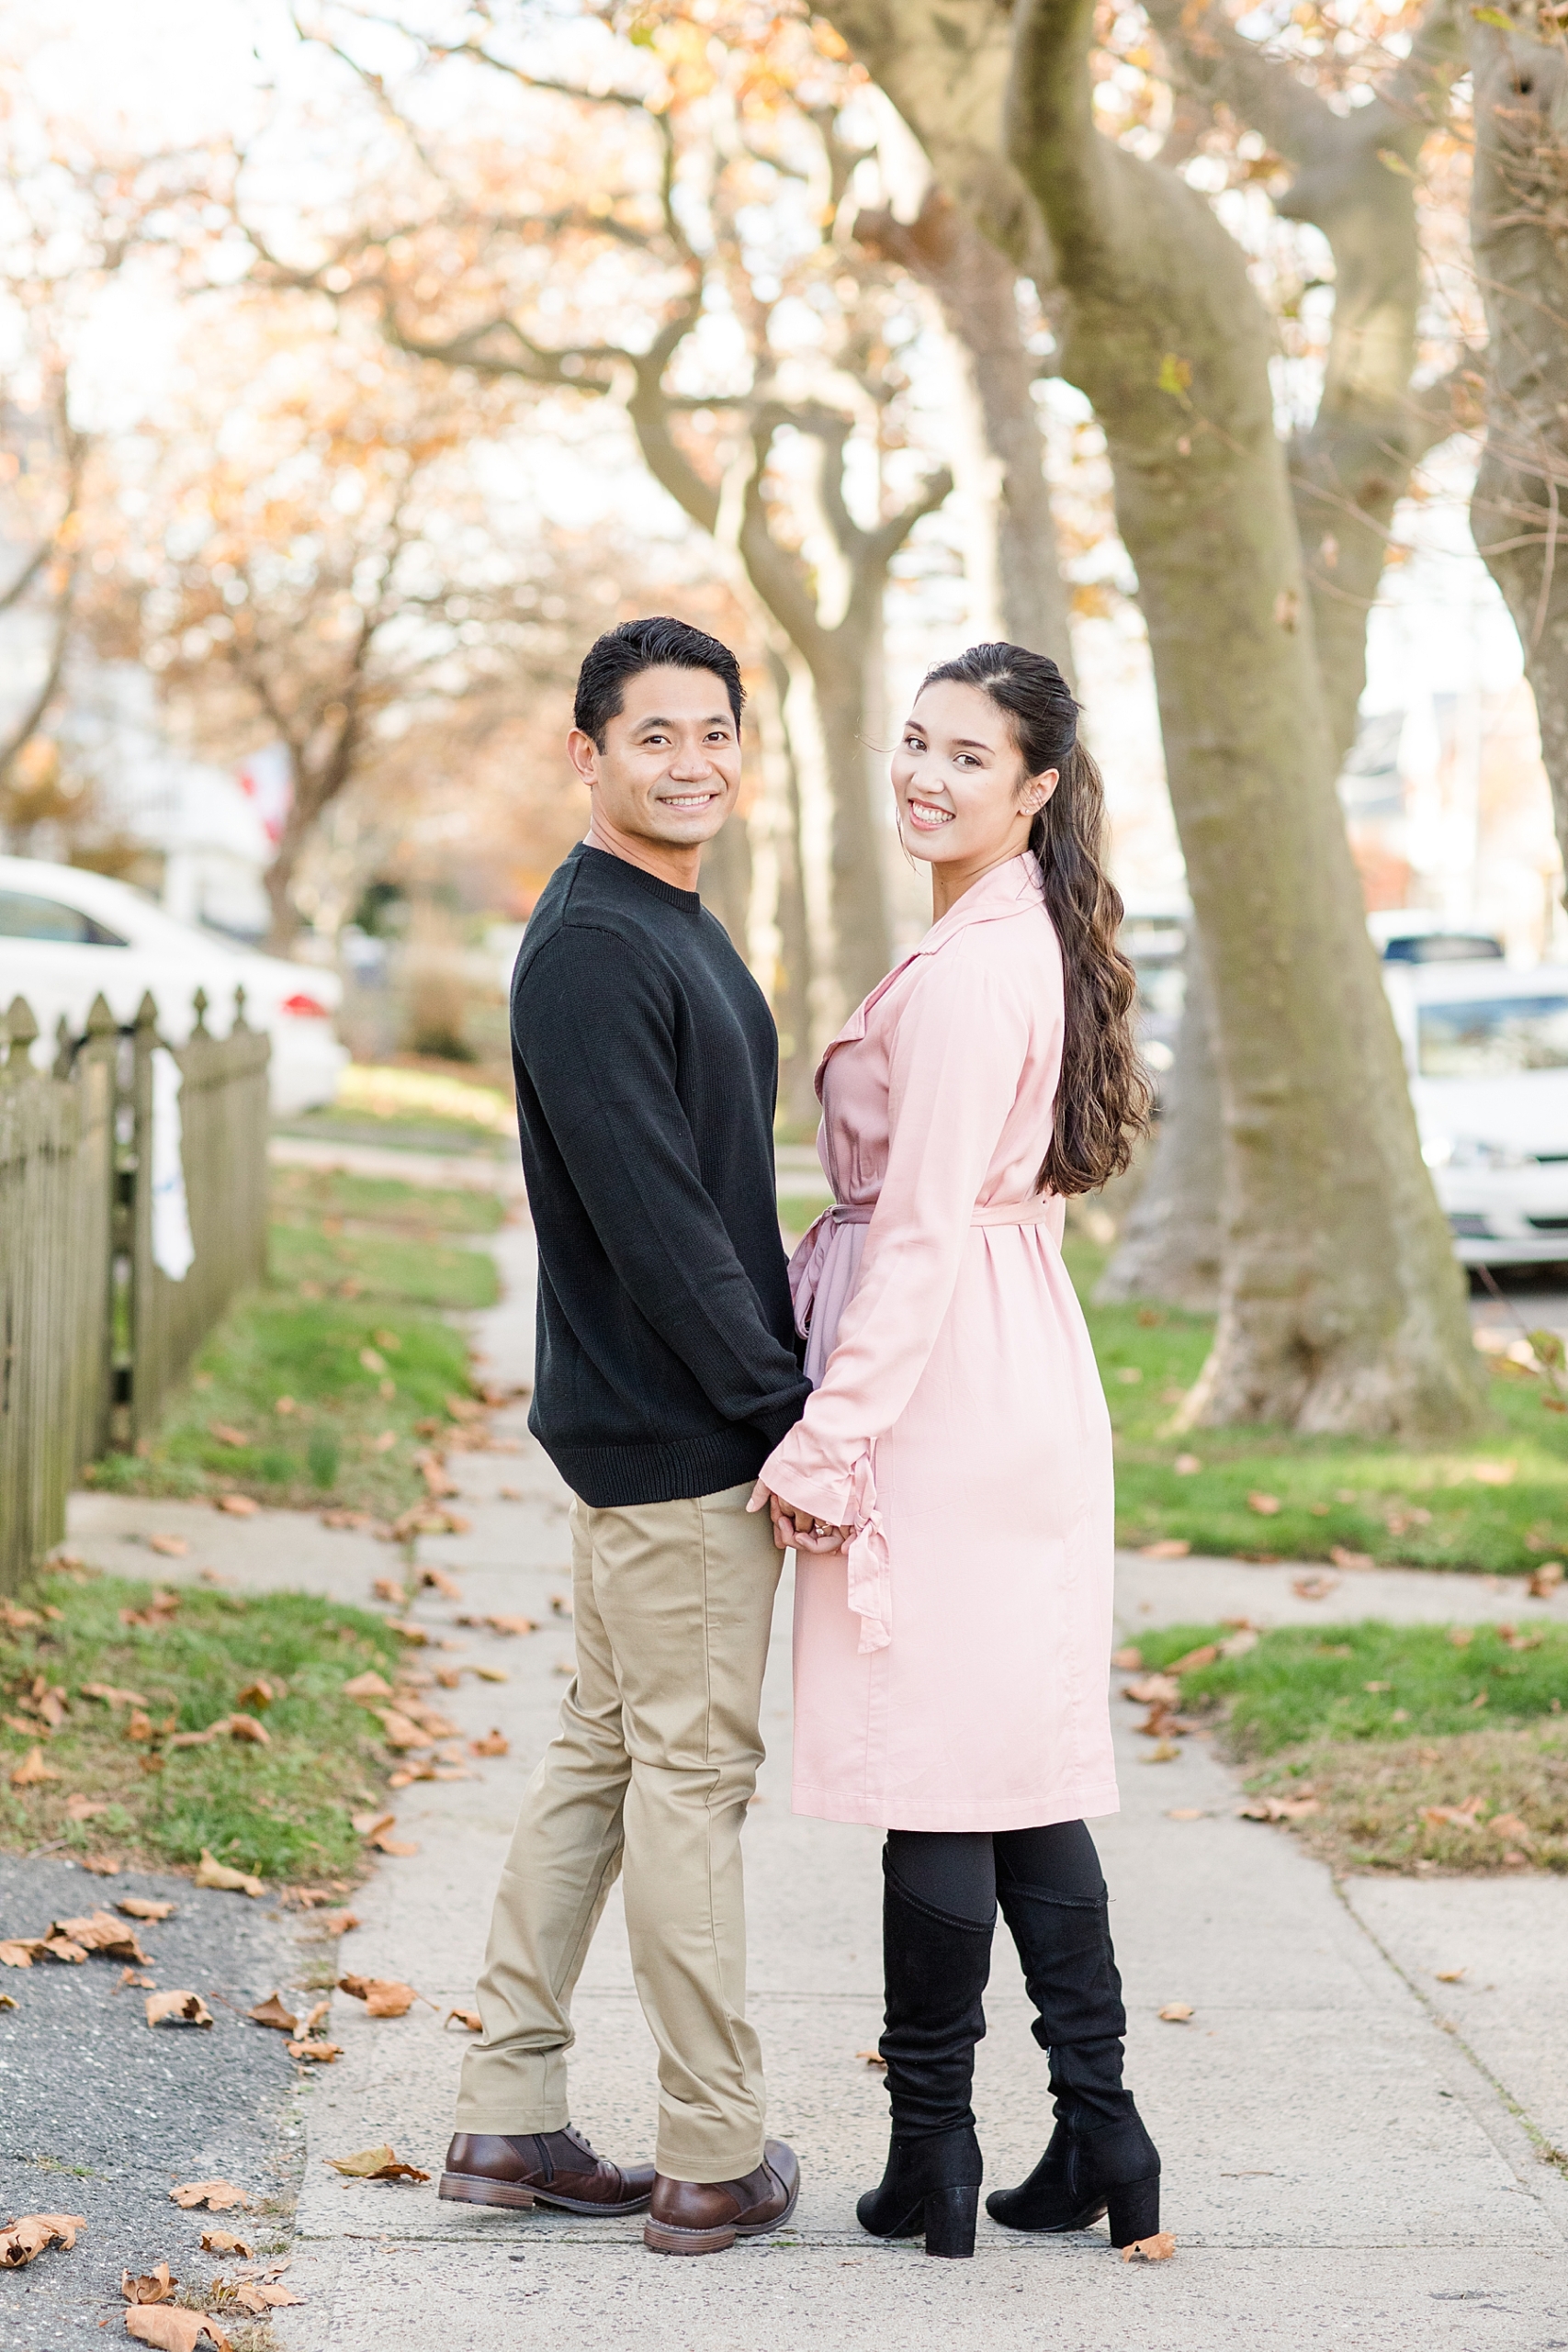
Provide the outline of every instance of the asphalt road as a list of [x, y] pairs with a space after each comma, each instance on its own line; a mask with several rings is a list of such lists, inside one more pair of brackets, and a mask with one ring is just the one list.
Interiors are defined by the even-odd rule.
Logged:
[[[187, 1880], [127, 1870], [112, 1880], [87, 1874], [59, 1860], [0, 1857], [0, 1939], [41, 1933], [52, 1919], [81, 1916], [133, 1894], [175, 1901], [178, 1914], [160, 1925], [135, 1923], [158, 1988], [198, 1991], [217, 2021], [210, 2030], [147, 2026], [142, 1990], [118, 1986], [123, 1963], [96, 1955], [79, 1966], [39, 1961], [29, 1969], [0, 1968], [0, 1987], [17, 2006], [0, 2010], [0, 2221], [39, 2211], [83, 2214], [88, 2225], [70, 2253], [51, 2247], [24, 2270], [0, 2272], [0, 2344], [6, 2352], [71, 2352], [104, 2342], [103, 2319], [119, 2341], [120, 2271], [146, 2271], [165, 2258], [181, 2282], [208, 2280], [222, 2266], [198, 2248], [203, 2227], [223, 2226], [254, 2241], [257, 2255], [285, 2249], [303, 2153], [295, 2075], [282, 2034], [251, 2025], [242, 2013], [276, 1985], [294, 1986], [333, 1951], [265, 1902], [193, 1889]], [[249, 2214], [185, 2211], [169, 2200], [175, 2183], [222, 2177], [249, 2192]]]

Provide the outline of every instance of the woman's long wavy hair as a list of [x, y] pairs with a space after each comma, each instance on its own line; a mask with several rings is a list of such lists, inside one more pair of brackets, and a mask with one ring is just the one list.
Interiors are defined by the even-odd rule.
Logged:
[[1054, 661], [1010, 644], [986, 642], [930, 671], [924, 683], [954, 682], [980, 689], [1005, 714], [1027, 778], [1057, 769], [1057, 787], [1034, 820], [1027, 844], [1040, 865], [1047, 904], [1062, 950], [1065, 988], [1065, 1042], [1050, 1143], [1036, 1180], [1036, 1190], [1067, 1196], [1095, 1191], [1128, 1167], [1134, 1143], [1147, 1127], [1154, 1091], [1135, 1050], [1132, 1017], [1136, 988], [1134, 967], [1116, 944], [1123, 902], [1103, 869], [1104, 791], [1098, 765], [1077, 738], [1078, 707]]

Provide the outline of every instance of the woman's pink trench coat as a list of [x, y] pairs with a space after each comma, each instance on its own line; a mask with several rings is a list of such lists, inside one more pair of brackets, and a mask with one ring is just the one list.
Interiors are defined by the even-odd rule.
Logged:
[[802, 1419], [763, 1466], [767, 1486], [825, 1521], [856, 1529], [848, 1555], [796, 1555], [795, 1810], [819, 1817], [929, 1831], [1013, 1829], [1117, 1810], [1107, 1692], [1112, 1594], [1112, 1473], [1108, 1413], [1083, 1317], [1059, 1251], [1065, 1205], [1032, 1190], [1049, 1137], [1064, 1035], [1061, 959], [1033, 859], [1024, 855], [987, 874], [866, 1000], [829, 1049], [817, 1080], [824, 1114], [818, 1146], [838, 1204], [802, 1242], [790, 1272], [815, 1389]]

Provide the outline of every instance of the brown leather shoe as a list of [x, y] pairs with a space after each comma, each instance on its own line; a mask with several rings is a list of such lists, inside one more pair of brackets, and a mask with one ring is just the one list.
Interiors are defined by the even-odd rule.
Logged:
[[799, 2165], [793, 2151], [784, 2142], [767, 2140], [762, 2165], [744, 2178], [712, 2184], [691, 2183], [656, 2175], [649, 2217], [644, 2227], [644, 2245], [662, 2254], [700, 2255], [725, 2250], [739, 2237], [761, 2236], [784, 2226], [793, 2213], [799, 2192]]
[[450, 2143], [438, 2190], [440, 2199], [515, 2209], [548, 2206], [588, 2217], [639, 2212], [649, 2205], [656, 2177], [652, 2165], [622, 2167], [598, 2156], [580, 2132], [569, 2125], [564, 2131], [534, 2135], [455, 2135]]

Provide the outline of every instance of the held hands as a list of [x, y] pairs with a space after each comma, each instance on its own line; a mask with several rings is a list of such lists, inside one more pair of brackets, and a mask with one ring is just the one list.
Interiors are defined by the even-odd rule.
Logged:
[[759, 1479], [746, 1509], [754, 1513], [767, 1507], [771, 1512], [775, 1546], [782, 1551], [790, 1549], [815, 1554], [830, 1554], [845, 1549], [852, 1539], [852, 1529], [825, 1522], [807, 1510], [791, 1506]]

